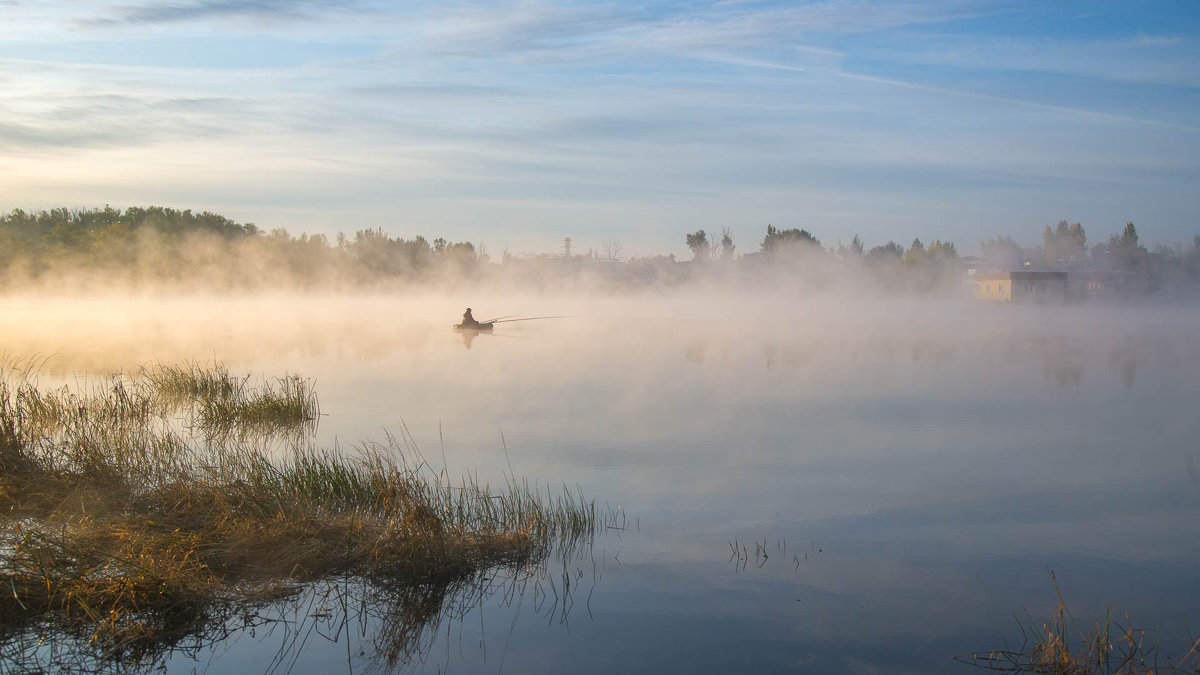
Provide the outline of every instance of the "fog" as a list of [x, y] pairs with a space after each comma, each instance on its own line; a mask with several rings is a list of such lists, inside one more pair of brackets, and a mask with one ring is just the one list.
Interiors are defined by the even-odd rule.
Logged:
[[[980, 358], [1002, 358], [1030, 343], [1050, 362], [1097, 350], [1145, 352], [1178, 347], [1170, 337], [1193, 329], [1197, 315], [1193, 306], [1155, 303], [1012, 305], [973, 301], [964, 294], [933, 297], [856, 294], [830, 291], [798, 295], [791, 289], [726, 289], [714, 284], [634, 292], [516, 292], [484, 288], [388, 293], [199, 293], [28, 295], [10, 292], [0, 298], [0, 317], [6, 349], [16, 355], [42, 354], [54, 372], [76, 369], [120, 370], [151, 359], [257, 360], [269, 356], [284, 360], [320, 358], [332, 352], [364, 361], [417, 349], [437, 352], [438, 358], [452, 360], [462, 357], [445, 344], [467, 345], [448, 331], [469, 305], [480, 320], [502, 316], [535, 320], [497, 325], [495, 335], [477, 335], [470, 347], [512, 340], [537, 340], [550, 349], [598, 349], [644, 332], [657, 338], [625, 353], [631, 360], [673, 351], [697, 364], [723, 359], [731, 369], [747, 367], [743, 359], [792, 367], [815, 360], [818, 368], [832, 357], [853, 362], [908, 351], [914, 360], [937, 359], [966, 348]], [[569, 361], [585, 365], [593, 355], [582, 351]]]
[[[514, 294], [490, 292], [389, 295], [187, 295], [6, 298], [0, 302], [0, 351], [9, 359], [34, 359], [46, 386], [78, 382], [87, 375], [136, 372], [155, 363], [224, 363], [235, 372], [270, 378], [292, 373], [313, 379], [323, 407], [319, 443], [353, 443], [407, 426], [429, 445], [441, 438], [494, 450], [502, 433], [516, 457], [526, 437], [570, 450], [561, 467], [542, 479], [574, 481], [569, 468], [585, 461], [608, 467], [638, 466], [686, 440], [696, 475], [680, 489], [720, 491], [730, 478], [725, 469], [756, 462], [767, 464], [801, 446], [807, 461], [886, 460], [896, 457], [896, 438], [905, 440], [904, 457], [970, 451], [989, 430], [1002, 428], [1013, 447], [1087, 437], [1080, 418], [1053, 419], [1065, 404], [1114, 408], [1112, 414], [1129, 414], [1144, 389], [1183, 398], [1200, 361], [1200, 317], [1185, 308], [1071, 305], [1014, 307], [951, 297], [885, 298], [828, 293], [805, 298], [707, 289], [697, 292], [677, 290], [652, 294]], [[450, 329], [468, 305], [478, 317], [559, 317], [497, 324], [493, 334], [456, 333]], [[1191, 422], [1148, 416], [1130, 419], [1130, 431], [1180, 436]], [[867, 474], [861, 480], [884, 480], [863, 493], [862, 511], [903, 485]], [[728, 453], [730, 443], [758, 445], [756, 454]], [[1068, 467], [1075, 477], [1086, 477], [1094, 464]], [[1035, 483], [1048, 475], [1017, 475], [1012, 479]], [[1018, 416], [1038, 424], [1006, 429]], [[615, 433], [627, 447], [607, 447]], [[460, 471], [481, 469], [464, 458]], [[484, 451], [484, 464], [496, 466], [496, 457]]]
[[856, 236], [849, 242], [823, 242], [807, 229], [766, 227], [762, 241], [736, 242], [728, 228], [718, 237], [703, 230], [679, 234], [691, 255], [686, 260], [671, 252], [641, 257], [623, 257], [619, 241], [588, 245], [564, 237], [561, 252], [488, 251], [484, 244], [412, 235], [395, 236], [380, 226], [330, 238], [276, 229], [268, 233], [217, 214], [153, 206], [118, 209], [116, 208], [0, 213], [0, 279], [9, 295], [191, 294], [336, 293], [402, 295], [468, 292], [562, 294], [657, 294], [689, 291], [763, 298], [853, 295], [903, 300], [911, 296], [958, 297], [980, 293], [974, 281], [995, 274], [1054, 272], [1064, 276], [1066, 285], [1051, 294], [1073, 302], [1194, 302], [1200, 288], [1200, 239], [1146, 247], [1133, 222], [1107, 238], [1091, 239], [1082, 224], [1064, 221], [1043, 228], [1040, 245], [1024, 246], [1007, 234], [979, 243], [979, 256], [963, 254], [969, 243], [933, 240], [923, 244], [918, 232], [907, 246], [893, 242], [865, 242]]
[[[537, 670], [549, 663], [606, 665], [582, 670], [691, 666], [704, 670], [734, 657], [767, 668], [808, 658], [849, 667], [938, 671], [954, 653], [999, 646], [1020, 606], [1049, 613], [1055, 599], [1044, 572], [1053, 567], [1078, 617], [1099, 616], [1107, 603], [1149, 625], [1163, 623], [1167, 639], [1200, 622], [1193, 606], [1197, 552], [1192, 543], [1200, 510], [1200, 425], [1192, 409], [1200, 370], [1200, 313], [1178, 303], [1007, 304], [975, 301], [962, 294], [920, 295], [691, 283], [649, 291], [511, 290], [483, 287], [379, 293], [167, 293], [7, 296], [0, 300], [0, 354], [36, 365], [41, 386], [77, 385], [95, 374], [127, 373], [157, 362], [224, 363], [236, 374], [271, 378], [293, 373], [313, 379], [323, 414], [313, 442], [329, 449], [397, 435], [438, 469], [496, 484], [514, 474], [544, 486], [568, 485], [629, 514], [635, 527], [597, 540], [598, 583], [569, 631], [516, 620], [502, 609], [482, 610], [490, 636], [507, 635], [506, 669]], [[493, 333], [465, 334], [450, 329], [469, 305], [477, 317], [560, 317], [496, 324]], [[768, 543], [771, 559], [730, 562], [730, 541]], [[450, 662], [487, 672], [457, 641]], [[649, 640], [647, 623], [673, 626], [665, 637]], [[601, 658], [598, 648], [624, 644], [621, 659]]]

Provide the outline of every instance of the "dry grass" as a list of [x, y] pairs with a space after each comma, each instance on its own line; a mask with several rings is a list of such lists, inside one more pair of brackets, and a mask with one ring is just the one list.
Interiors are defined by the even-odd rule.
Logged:
[[1152, 633], [1144, 629], [1135, 628], [1127, 615], [1121, 624], [1109, 609], [1103, 622], [1098, 622], [1089, 629], [1081, 628], [1069, 611], [1059, 591], [1054, 573], [1049, 572], [1057, 597], [1057, 609], [1052, 620], [1040, 624], [1029, 617], [1017, 623], [1023, 636], [1020, 648], [971, 653], [955, 657], [958, 661], [989, 670], [1008, 673], [1035, 673], [1039, 675], [1153, 675], [1163, 673], [1200, 673], [1200, 640], [1194, 640], [1179, 662], [1159, 664], [1159, 646]]
[[[453, 485], [424, 465], [406, 466], [395, 442], [365, 445], [352, 455], [304, 449], [278, 461], [234, 436], [194, 444], [166, 418], [168, 396], [253, 402], [260, 393], [224, 372], [159, 368], [139, 384], [113, 379], [84, 394], [65, 390], [42, 392], [20, 373], [0, 369], [0, 623], [0, 642], [51, 630], [83, 638], [106, 659], [141, 658], [160, 646], [219, 624], [237, 603], [270, 602], [316, 580], [345, 575], [396, 589], [431, 588], [412, 597], [443, 597], [444, 589], [494, 565], [523, 565], [542, 558], [556, 541], [569, 545], [592, 537], [597, 517], [594, 505], [575, 493], [549, 498], [513, 481], [497, 492], [473, 483]], [[315, 398], [300, 380], [284, 379], [283, 396], [315, 412]], [[229, 413], [238, 425], [293, 422], [283, 414]]]

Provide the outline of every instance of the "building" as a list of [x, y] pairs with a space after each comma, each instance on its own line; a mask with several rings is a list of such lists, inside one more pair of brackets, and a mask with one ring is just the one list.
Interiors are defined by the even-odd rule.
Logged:
[[996, 272], [978, 273], [973, 277], [974, 287], [974, 297], [979, 300], [1025, 303], [1032, 302], [1064, 302], [1067, 297], [1067, 273], [1050, 271], [1014, 271], [1012, 272]]

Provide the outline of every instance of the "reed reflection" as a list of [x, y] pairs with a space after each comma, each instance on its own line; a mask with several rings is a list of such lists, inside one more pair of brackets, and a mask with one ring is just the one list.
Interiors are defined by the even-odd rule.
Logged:
[[[311, 594], [321, 582], [340, 590], [341, 620], [377, 613], [384, 637], [376, 643], [389, 667], [408, 661], [424, 644], [422, 636], [449, 608], [496, 587], [489, 582], [506, 573], [512, 580], [535, 579], [554, 554], [563, 560], [587, 549], [598, 529], [617, 520], [574, 491], [557, 496], [535, 492], [514, 476], [498, 491], [467, 479], [456, 485], [390, 439], [388, 444], [363, 444], [353, 453], [294, 446], [280, 458], [269, 455], [274, 427], [286, 430], [285, 439], [308, 439], [318, 407], [309, 382], [295, 376], [252, 387], [217, 366], [161, 366], [142, 370], [139, 379], [105, 378], [80, 390], [40, 390], [27, 372], [0, 367], [0, 576], [9, 591], [0, 596], [0, 665], [19, 671], [149, 671], [177, 653], [194, 654], [216, 647], [235, 632], [298, 622], [280, 617], [280, 605]], [[188, 412], [182, 425], [167, 415], [182, 408]], [[334, 615], [322, 612], [303, 615], [299, 623]]]

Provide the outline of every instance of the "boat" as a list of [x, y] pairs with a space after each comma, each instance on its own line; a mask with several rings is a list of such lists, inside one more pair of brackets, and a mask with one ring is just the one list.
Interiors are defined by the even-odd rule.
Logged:
[[452, 325], [453, 330], [460, 332], [471, 332], [475, 333], [482, 332], [493, 332], [494, 322], [479, 322], [471, 325], [457, 324]]

